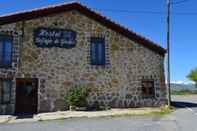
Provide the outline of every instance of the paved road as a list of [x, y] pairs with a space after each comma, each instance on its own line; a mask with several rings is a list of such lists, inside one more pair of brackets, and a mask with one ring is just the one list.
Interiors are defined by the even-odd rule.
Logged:
[[171, 114], [164, 117], [142, 117], [144, 116], [136, 117], [124, 117], [102, 118], [93, 118], [89, 119], [87, 118], [83, 118], [77, 119], [79, 118], [64, 120], [54, 121], [40, 122], [28, 123], [8, 124], [4, 124], [0, 125], [0, 131], [188, 131], [192, 130], [193, 131], [197, 131], [197, 96], [193, 96], [191, 97], [173, 97], [173, 99], [177, 101], [176, 104], [179, 108], [179, 109]]
[[170, 115], [170, 116], [175, 118], [177, 125], [178, 129], [180, 129], [180, 131], [187, 131], [191, 130], [193, 131], [197, 131], [197, 96], [190, 96], [184, 97], [178, 96], [180, 97], [174, 97], [172, 98], [176, 101], [175, 105], [180, 108], [181, 109], [179, 109], [175, 112]]

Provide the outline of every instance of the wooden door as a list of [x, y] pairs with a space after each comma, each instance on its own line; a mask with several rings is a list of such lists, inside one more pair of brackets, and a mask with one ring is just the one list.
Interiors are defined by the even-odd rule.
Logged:
[[38, 83], [37, 79], [16, 79], [16, 100], [15, 109], [15, 113], [19, 115], [29, 115], [37, 113], [37, 103], [38, 97]]

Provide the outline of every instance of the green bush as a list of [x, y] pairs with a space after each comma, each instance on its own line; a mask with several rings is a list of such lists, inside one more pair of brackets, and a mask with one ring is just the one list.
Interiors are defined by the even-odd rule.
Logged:
[[87, 105], [87, 97], [89, 93], [89, 89], [85, 87], [73, 87], [66, 96], [65, 99], [65, 100], [68, 105], [68, 106], [79, 107], [86, 107]]

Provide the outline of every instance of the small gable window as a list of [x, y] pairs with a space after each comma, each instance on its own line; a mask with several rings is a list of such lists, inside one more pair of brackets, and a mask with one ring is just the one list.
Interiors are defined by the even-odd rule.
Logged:
[[155, 93], [154, 82], [153, 80], [142, 80], [142, 94], [144, 98], [154, 98], [155, 97]]
[[95, 37], [91, 38], [91, 47], [90, 51], [91, 59], [91, 65], [105, 65], [106, 63], [105, 48], [105, 39], [103, 38], [98, 38]]
[[11, 66], [12, 52], [12, 37], [8, 36], [0, 36], [0, 67], [7, 67]]
[[11, 99], [11, 93], [12, 85], [12, 81], [10, 80], [1, 80], [0, 82], [1, 82], [2, 96], [2, 104], [6, 104], [10, 103]]

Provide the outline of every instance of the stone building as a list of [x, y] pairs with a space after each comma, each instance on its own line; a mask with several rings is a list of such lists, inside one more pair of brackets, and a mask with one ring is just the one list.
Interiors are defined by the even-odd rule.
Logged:
[[92, 89], [88, 97], [88, 103], [90, 106], [96, 103], [106, 106], [121, 108], [134, 107], [157, 106], [165, 104], [167, 100], [166, 93], [164, 70], [164, 63], [165, 49], [164, 49], [150, 40], [114, 22], [79, 3], [73, 2], [43, 8], [6, 15], [0, 17], [0, 109], [0, 114], [12, 114], [17, 113], [22, 114], [55, 111], [67, 109], [64, 98], [66, 93], [75, 86], [83, 85]]

